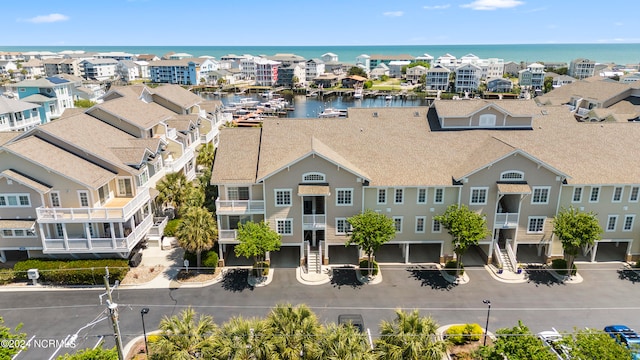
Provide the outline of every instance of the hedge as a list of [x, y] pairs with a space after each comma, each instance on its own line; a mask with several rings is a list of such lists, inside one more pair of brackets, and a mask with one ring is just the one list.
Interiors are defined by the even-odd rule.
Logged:
[[164, 236], [172, 237], [175, 236], [175, 233], [178, 226], [181, 222], [181, 220], [179, 219], [173, 219], [168, 221], [166, 226], [165, 227], [164, 232]]
[[[368, 276], [369, 274], [369, 267], [370, 269], [369, 263], [367, 259], [364, 259], [359, 262], [359, 266], [360, 270], [362, 276]], [[376, 276], [377, 275], [379, 271], [379, 267], [377, 262], [373, 260], [373, 266], [372, 273], [371, 271], [372, 276]]]
[[[566, 260], [564, 259], [555, 259], [553, 260], [552, 261], [552, 269], [556, 271], [559, 275], [567, 275], [568, 266]], [[573, 267], [571, 273], [572, 276], [576, 275], [577, 271], [577, 268], [574, 262]]]
[[0, 285], [3, 285], [8, 284], [13, 282], [15, 277], [14, 272], [12, 269], [0, 269]]
[[109, 267], [110, 281], [112, 284], [115, 280], [122, 281], [129, 270], [128, 259], [110, 259], [88, 260], [56, 260], [31, 259], [19, 262], [14, 265], [15, 280], [27, 280], [27, 271], [30, 269], [39, 269], [40, 282], [61, 285], [100, 285], [104, 284], [105, 267]]
[[473, 323], [475, 324], [470, 324], [454, 325], [448, 328], [446, 332], [446, 339], [456, 345], [460, 345], [465, 344], [472, 341], [479, 341], [483, 332], [483, 330], [479, 324]]
[[[457, 264], [457, 260], [450, 260], [446, 262], [444, 268], [448, 275], [455, 276], [456, 274]], [[464, 273], [464, 267], [463, 263], [460, 263], [460, 275], [461, 277]]]
[[[217, 253], [213, 250], [208, 250], [210, 251], [205, 251], [201, 253], [202, 268], [212, 268], [213, 271], [218, 265], [218, 260], [219, 258]], [[197, 259], [196, 254], [191, 252], [185, 251], [183, 257], [184, 260], [189, 260], [190, 267], [195, 268], [197, 265]]]

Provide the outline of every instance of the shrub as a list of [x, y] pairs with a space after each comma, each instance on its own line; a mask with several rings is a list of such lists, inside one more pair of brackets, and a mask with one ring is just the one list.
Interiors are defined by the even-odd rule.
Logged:
[[[455, 260], [450, 260], [446, 262], [444, 268], [448, 275], [454, 276], [456, 275], [456, 271], [458, 262]], [[460, 263], [460, 275], [464, 275], [464, 267], [463, 263]]]
[[270, 266], [269, 262], [265, 261], [260, 261], [262, 262], [256, 262], [253, 266], [253, 275], [257, 277], [266, 276], [268, 275], [269, 271], [269, 266]]
[[110, 282], [117, 280], [121, 282], [129, 270], [128, 259], [122, 259], [78, 260], [58, 260], [36, 259], [31, 259], [19, 262], [14, 265], [15, 278], [19, 280], [27, 280], [27, 270], [32, 269], [39, 269], [40, 281], [58, 285], [101, 285], [104, 283], [105, 267], [109, 267]]
[[177, 228], [181, 221], [180, 219], [173, 219], [168, 221], [166, 226], [164, 230], [164, 236], [172, 237], [176, 235], [175, 234]]
[[[559, 275], [563, 275], [563, 276], [567, 275], [567, 271], [568, 267], [567, 263], [565, 259], [556, 259], [552, 260], [552, 269], [556, 271]], [[572, 269], [571, 274], [572, 276], [577, 274], [577, 268], [574, 262]]]
[[0, 285], [3, 285], [8, 284], [13, 282], [15, 278], [14, 270], [10, 269], [0, 269]]
[[[190, 267], [195, 267], [197, 264], [197, 258], [196, 254], [191, 252], [185, 251], [183, 256], [183, 260], [188, 260], [189, 262]], [[200, 256], [204, 256], [203, 254]]]
[[472, 341], [479, 341], [483, 333], [483, 329], [482, 329], [479, 324], [472, 324], [453, 325], [445, 332], [447, 340], [451, 342], [456, 345], [460, 345], [465, 344]]
[[218, 265], [218, 254], [214, 251], [208, 251], [202, 255], [202, 266], [208, 268], [212, 268], [212, 270], [216, 270], [215, 269]]
[[[360, 261], [359, 265], [360, 271], [362, 276], [367, 276], [369, 273], [369, 267], [370, 269], [369, 263], [367, 259], [364, 259]], [[377, 262], [373, 260], [373, 268], [371, 273], [374, 277], [378, 274], [379, 270], [379, 266]]]

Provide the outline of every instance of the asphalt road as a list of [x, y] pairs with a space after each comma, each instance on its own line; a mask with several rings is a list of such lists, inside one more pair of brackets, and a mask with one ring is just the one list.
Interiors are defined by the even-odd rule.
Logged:
[[[311, 307], [323, 322], [336, 322], [339, 314], [358, 313], [363, 315], [365, 324], [376, 337], [380, 320], [393, 320], [395, 308], [418, 309], [422, 314], [433, 316], [439, 324], [464, 323], [478, 323], [484, 326], [487, 316], [487, 307], [481, 300], [490, 299], [492, 305], [488, 330], [514, 326], [519, 319], [534, 332], [555, 328], [561, 331], [570, 331], [574, 328], [592, 327], [600, 329], [609, 324], [621, 323], [640, 330], [640, 277], [633, 272], [621, 272], [622, 264], [580, 264], [579, 269], [584, 281], [579, 284], [561, 284], [546, 272], [532, 273], [528, 283], [507, 284], [496, 281], [482, 268], [467, 268], [471, 282], [463, 285], [450, 285], [435, 271], [418, 268], [382, 266], [383, 282], [375, 285], [360, 285], [350, 271], [337, 272], [330, 284], [311, 286], [298, 283], [295, 277], [295, 269], [276, 269], [272, 283], [265, 287], [251, 288], [246, 284], [246, 271], [240, 270], [230, 273], [221, 283], [202, 288], [187, 288], [144, 290], [117, 290], [113, 292], [114, 301], [119, 304], [121, 329], [124, 344], [142, 333], [141, 308], [148, 307], [151, 311], [144, 317], [147, 331], [155, 330], [163, 316], [177, 314], [186, 307], [193, 306], [200, 313], [211, 314], [217, 323], [221, 323], [236, 315], [264, 317], [273, 305], [280, 303], [305, 304]], [[22, 332], [27, 333], [27, 339], [44, 340], [38, 346], [20, 354], [16, 359], [47, 359], [82, 348], [92, 347], [104, 337], [106, 346], [113, 346], [113, 329], [109, 320], [104, 318], [106, 305], [100, 305], [99, 296], [104, 290], [79, 290], [75, 291], [7, 292], [0, 293], [0, 314], [10, 328], [23, 322]], [[69, 347], [59, 341], [77, 333], [76, 347]], [[104, 319], [91, 326], [86, 325], [99, 318]]]

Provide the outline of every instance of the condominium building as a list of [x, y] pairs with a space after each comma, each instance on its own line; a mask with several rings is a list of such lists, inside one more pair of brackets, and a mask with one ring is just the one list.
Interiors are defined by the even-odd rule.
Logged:
[[455, 81], [455, 90], [458, 92], [473, 92], [477, 90], [480, 84], [482, 73], [482, 69], [478, 66], [469, 63], [469, 64], [462, 65], [456, 68], [455, 71], [456, 76]]
[[256, 85], [263, 86], [275, 86], [278, 80], [278, 68], [281, 63], [277, 61], [260, 58], [256, 58], [254, 61], [256, 67], [255, 76], [255, 81]]
[[[593, 125], [578, 122], [565, 105], [538, 106], [534, 100], [436, 100], [431, 107], [395, 108], [351, 108], [346, 119], [284, 119], [264, 123], [262, 128], [223, 128], [212, 172], [212, 184], [218, 185], [217, 211], [221, 260], [231, 264], [237, 261], [232, 248], [238, 243], [236, 230], [239, 223], [265, 221], [282, 236], [282, 250], [268, 254], [273, 261], [308, 264], [309, 259], [321, 258], [324, 264], [355, 263], [362, 254], [353, 246], [345, 246], [349, 233], [348, 218], [370, 208], [393, 219], [396, 229], [395, 237], [376, 252], [377, 261], [411, 263], [442, 262], [455, 256], [451, 237], [435, 217], [444, 213], [450, 204], [464, 205], [485, 216], [490, 234], [469, 252], [479, 253], [486, 262], [511, 260], [503, 265], [515, 269], [517, 262], [545, 262], [563, 256], [562, 244], [553, 234], [553, 218], [560, 209], [573, 206], [581, 211], [594, 211], [605, 231], [601, 240], [580, 255], [587, 260], [598, 261], [601, 248], [618, 260], [640, 259], [640, 245], [635, 217], [640, 209], [640, 160], [630, 154], [637, 153], [640, 128], [634, 123], [602, 123], [595, 132]], [[381, 138], [387, 146], [379, 146]]]
[[20, 100], [40, 105], [40, 117], [46, 122], [61, 116], [65, 109], [74, 107], [73, 95], [75, 87], [73, 83], [65, 79], [54, 77], [47, 77], [34, 80], [26, 80], [13, 84], [9, 85], [18, 96]]
[[103, 58], [101, 59], [90, 59], [84, 60], [79, 64], [83, 67], [84, 78], [92, 80], [102, 81], [107, 80], [115, 79], [116, 75], [116, 67], [119, 61], [111, 58]]
[[540, 90], [544, 88], [544, 80], [545, 76], [544, 65], [537, 63], [533, 63], [528, 65], [526, 69], [520, 70], [518, 74], [519, 76], [519, 85], [523, 87], [527, 87], [536, 90]]
[[580, 80], [589, 77], [594, 76], [596, 63], [594, 61], [587, 59], [580, 58], [571, 61], [569, 65], [568, 75]]

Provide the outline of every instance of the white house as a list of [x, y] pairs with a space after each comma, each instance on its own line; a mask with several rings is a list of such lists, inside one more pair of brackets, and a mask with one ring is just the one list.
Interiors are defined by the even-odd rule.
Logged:
[[40, 124], [41, 120], [39, 111], [40, 105], [35, 104], [15, 99], [11, 99], [1, 96], [0, 97], [0, 131], [25, 131], [34, 127]]
[[80, 63], [84, 70], [84, 78], [89, 79], [101, 81], [112, 79], [116, 77], [116, 66], [119, 61], [109, 58], [103, 59], [90, 59], [84, 60]]
[[319, 59], [314, 58], [314, 59], [307, 60], [306, 64], [305, 73], [306, 82], [310, 82], [321, 74], [325, 72], [325, 65], [323, 61]]
[[339, 56], [333, 53], [329, 52], [327, 53], [326, 53], [321, 56], [321, 60], [325, 62], [337, 62], [339, 61], [338, 57]]
[[455, 88], [457, 92], [469, 92], [476, 91], [480, 85], [480, 81], [482, 73], [482, 69], [478, 66], [469, 63], [456, 68], [455, 72], [456, 74]]

